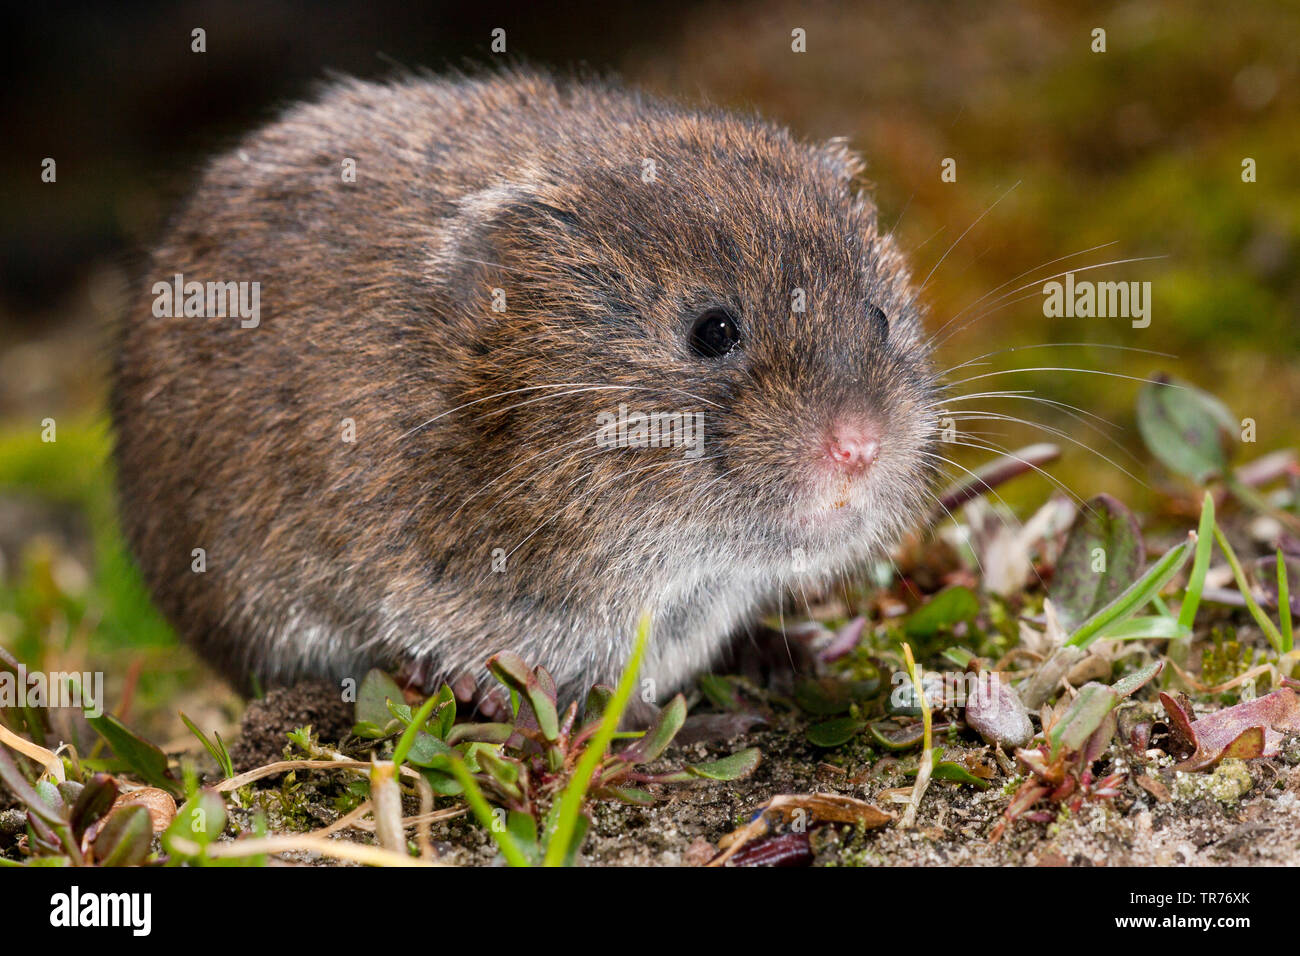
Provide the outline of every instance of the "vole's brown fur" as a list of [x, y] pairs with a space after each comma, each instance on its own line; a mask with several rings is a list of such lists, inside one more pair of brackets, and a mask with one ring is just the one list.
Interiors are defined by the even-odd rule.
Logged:
[[[514, 71], [484, 78], [336, 84], [214, 162], [154, 253], [147, 281], [122, 337], [113, 404], [124, 523], [151, 590], [178, 630], [238, 684], [360, 676], [369, 665], [404, 666], [432, 680], [481, 671], [486, 656], [506, 648], [548, 668], [566, 693], [618, 676], [643, 610], [654, 620], [644, 674], [662, 695], [708, 664], [728, 633], [789, 585], [841, 573], [890, 542], [924, 506], [932, 381], [906, 266], [853, 184], [861, 164], [841, 144], [805, 145], [779, 127], [725, 113], [684, 108], [614, 87]], [[806, 467], [829, 420], [847, 409], [882, 423], [882, 452], [866, 480], [822, 498]], [[598, 412], [629, 409], [705, 412], [705, 452], [595, 447]], [[261, 282], [261, 325], [243, 329], [237, 318], [154, 317], [152, 283], [184, 280]], [[687, 343], [696, 315], [723, 306], [739, 320], [742, 345], [720, 359], [701, 358]], [[355, 183], [340, 175], [346, 158], [356, 159]], [[206, 571], [191, 569], [196, 548], [206, 550]], [[807, 311], [792, 310], [796, 289], [804, 290]], [[505, 312], [493, 311], [493, 290], [504, 292]]]

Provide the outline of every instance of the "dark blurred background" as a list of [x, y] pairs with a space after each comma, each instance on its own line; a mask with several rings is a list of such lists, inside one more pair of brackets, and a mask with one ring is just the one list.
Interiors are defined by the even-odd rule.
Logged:
[[[941, 262], [924, 290], [934, 330], [991, 291], [955, 328], [1010, 290], [1028, 287], [943, 344], [941, 367], [1012, 346], [1089, 342], [1160, 351], [1172, 357], [1073, 346], [1001, 353], [968, 374], [1007, 372], [971, 386], [1034, 390], [1035, 396], [1083, 408], [1115, 424], [1110, 443], [1046, 406], [1015, 400], [974, 406], [1064, 429], [1140, 478], [1074, 447], [1053, 472], [1081, 496], [1112, 490], [1140, 508], [1169, 477], [1151, 470], [1133, 428], [1135, 382], [1079, 372], [1014, 372], [1015, 367], [1077, 367], [1139, 377], [1165, 370], [1218, 392], [1238, 415], [1258, 420], [1259, 451], [1296, 444], [1300, 390], [1300, 112], [1297, 108], [1300, 6], [1288, 3], [830, 3], [482, 4], [211, 2], [56, 4], [6, 11], [0, 206], [0, 644], [33, 657], [130, 648], [143, 685], [183, 690], [193, 675], [143, 597], [116, 535], [103, 411], [107, 331], [123, 308], [134, 263], [205, 158], [336, 72], [381, 78], [397, 69], [491, 64], [490, 33], [505, 28], [509, 56], [538, 64], [615, 71], [629, 82], [682, 98], [759, 111], [809, 138], [845, 137], [866, 156], [884, 223], [894, 225], [920, 279]], [[1126, 320], [1044, 318], [1041, 280], [1064, 268], [1141, 257], [1163, 257], [1096, 270], [1091, 278], [1153, 282], [1152, 325], [1134, 330]], [[1015, 446], [1035, 439], [1035, 429], [999, 421], [982, 427], [988, 440]], [[1012, 504], [1040, 502], [1051, 486], [1031, 479], [1007, 490]], [[40, 442], [41, 421], [58, 421], [57, 443]], [[943, 158], [957, 159], [957, 182], [940, 181]], [[44, 157], [57, 160], [57, 183], [39, 179]], [[1257, 161], [1258, 182], [1240, 180], [1244, 157]], [[193, 28], [206, 30], [206, 53], [190, 52]], [[807, 53], [790, 51], [794, 28], [806, 30]], [[1091, 30], [1106, 29], [1106, 53], [1093, 52]]]

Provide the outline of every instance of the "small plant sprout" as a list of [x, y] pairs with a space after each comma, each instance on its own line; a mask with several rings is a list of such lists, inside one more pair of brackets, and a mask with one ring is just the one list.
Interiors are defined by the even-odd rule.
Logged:
[[[631, 655], [591, 743], [586, 747], [568, 784], [560, 797], [555, 824], [549, 831], [544, 861], [547, 866], [558, 866], [569, 856], [583, 802], [594, 775], [613, 739], [632, 692], [648, 640], [649, 632], [649, 616], [640, 621]], [[684, 719], [684, 706], [680, 708]]]
[[1203, 498], [1203, 505], [1198, 527], [1196, 549], [1192, 569], [1178, 618], [1180, 627], [1190, 630], [1200, 603], [1210, 559], [1215, 528], [1215, 509], [1213, 495], [1207, 490]]
[[920, 802], [928, 786], [935, 756], [932, 747], [932, 717], [922, 684], [918, 675], [915, 662], [910, 644], [903, 642], [903, 647], [908, 675], [912, 683], [923, 721], [923, 743], [917, 775], [909, 802], [900, 825], [906, 828], [914, 826]]
[[[1155, 620], [1168, 620], [1171, 626], [1156, 623], [1150, 619], [1139, 619], [1135, 627], [1130, 618], [1154, 599], [1160, 591], [1178, 572], [1190, 556], [1195, 542], [1194, 535], [1189, 535], [1189, 539], [1173, 547], [1147, 570], [1141, 577], [1081, 624], [1066, 642], [1067, 646], [1086, 648], [1097, 639], [1105, 637], [1118, 638], [1141, 636], [1183, 636], [1184, 632], [1176, 627], [1177, 621], [1161, 618]], [[1167, 633], [1151, 633], [1151, 628], [1157, 628]]]
[[228, 778], [234, 776], [232, 759], [226, 746], [219, 733], [214, 732], [213, 739], [209, 739], [183, 712], [178, 714], [185, 725], [199, 740], [210, 755], [216, 762], [224, 777]]
[[1284, 652], [1292, 652], [1294, 645], [1294, 638], [1288, 574], [1282, 551], [1278, 547], [1276, 555], [1278, 601], [1281, 629], [1282, 645]]
[[1285, 637], [1262, 610], [1254, 598], [1251, 588], [1235, 552], [1221, 530], [1216, 525], [1214, 535], [1229, 564], [1241, 595], [1251, 615], [1279, 655], [1288, 653], [1292, 649], [1289, 635]]
[[[590, 823], [584, 809], [591, 800], [609, 799], [638, 804], [652, 804], [655, 798], [637, 784], [670, 784], [702, 779], [733, 780], [752, 772], [760, 757], [753, 747], [719, 760], [687, 766], [676, 772], [652, 774], [641, 769], [663, 754], [686, 719], [686, 701], [680, 694], [666, 704], [645, 734], [618, 732], [650, 637], [647, 618], [639, 626], [629, 660], [615, 688], [593, 687], [579, 720], [578, 701], [559, 711], [555, 683], [543, 668], [532, 669], [515, 654], [501, 653], [488, 660], [488, 669], [510, 694], [512, 719], [503, 723], [456, 723], [455, 694], [446, 686], [411, 713], [394, 681], [376, 670], [367, 675], [358, 694], [354, 734], [371, 739], [394, 738], [393, 765], [410, 765], [439, 795], [463, 798], [510, 865], [568, 865], [575, 861]], [[619, 751], [610, 750], [616, 740], [636, 738]]]

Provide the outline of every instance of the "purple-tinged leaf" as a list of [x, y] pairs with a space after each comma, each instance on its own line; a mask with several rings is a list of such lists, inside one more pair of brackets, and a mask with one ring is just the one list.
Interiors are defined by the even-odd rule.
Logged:
[[72, 807], [69, 818], [74, 836], [78, 839], [97, 821], [110, 811], [118, 795], [118, 788], [113, 778], [109, 774], [98, 773], [84, 786]]
[[134, 866], [142, 864], [148, 858], [153, 832], [150, 815], [145, 807], [138, 805], [128, 805], [112, 813], [105, 822], [95, 839], [93, 845], [96, 861], [102, 866], [111, 867]]
[[508, 652], [504, 652], [491, 657], [488, 662], [489, 669], [498, 680], [517, 693], [527, 702], [543, 738], [549, 742], [554, 742], [559, 736], [559, 717], [557, 712], [554, 682], [545, 670], [531, 671], [518, 655]]
[[808, 832], [794, 832], [769, 837], [749, 843], [730, 858], [730, 865], [737, 867], [797, 867], [811, 865], [814, 859]]
[[1113, 497], [1103, 494], [1092, 498], [1079, 513], [1067, 539], [1052, 582], [1051, 597], [1063, 627], [1069, 632], [1113, 600], [1132, 582], [1140, 577], [1144, 565], [1143, 542], [1137, 520], [1125, 506]]

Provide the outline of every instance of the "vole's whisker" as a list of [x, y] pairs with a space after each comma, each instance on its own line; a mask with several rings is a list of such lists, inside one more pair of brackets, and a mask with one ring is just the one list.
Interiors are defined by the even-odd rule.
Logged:
[[923, 248], [940, 235], [947, 231], [947, 226], [941, 226], [938, 230], [931, 234], [928, 238], [909, 250], [908, 255], [909, 258], [913, 257], [919, 250]]
[[[676, 459], [665, 462], [656, 462], [629, 469], [601, 482], [588, 491], [593, 492], [631, 475], [649, 469], [674, 465], [681, 466], [689, 466], [723, 457], [720, 455], [693, 459]], [[567, 509], [562, 507], [553, 515], [535, 528], [507, 553], [507, 559], [511, 556], [529, 540], [547, 526], [562, 516]], [[572, 480], [568, 487], [571, 488], [585, 478], [591, 476], [591, 471]]]
[[1060, 480], [1039, 466], [1025, 459], [1019, 457], [1000, 444], [991, 442], [982, 443], [976, 442], [964, 442], [957, 440], [949, 440], [947, 444], [956, 445], [998, 454], [1025, 465], [1041, 475], [1074, 501], [1082, 509], [1090, 512], [1094, 511], [1080, 496], [1070, 489]]
[[[1074, 437], [1064, 430], [1016, 416], [985, 412], [970, 412], [951, 416], [958, 421], [976, 421], [983, 420], [1004, 421], [1038, 429], [1068, 442], [1093, 454], [1143, 487], [1148, 487], [1141, 479], [1098, 450]], [[974, 434], [963, 430], [962, 434]], [[1086, 421], [1081, 423], [1087, 425]]]
[[1049, 399], [1036, 395], [1032, 389], [1023, 390], [991, 390], [952, 396], [943, 396], [941, 401], [935, 403], [934, 408], [943, 408], [958, 402], [988, 399], [1029, 400], [1075, 411], [1118, 430], [1121, 427], [1097, 414], [1055, 399]]
[[954, 387], [971, 382], [1005, 375], [1035, 372], [1053, 372], [1089, 374], [1137, 382], [1145, 384], [1168, 384], [1159, 380], [1096, 369], [1085, 369], [1069, 367], [1021, 367], [991, 372], [969, 377], [950, 383], [948, 387]]
[[896, 234], [905, 214], [910, 207], [911, 203], [915, 197], [915, 191], [909, 197], [894, 224], [886, 235], [886, 239], [892, 239]]
[[1124, 432], [1122, 427], [1101, 416], [1070, 404], [1025, 393], [992, 391], [952, 397], [940, 413], [947, 417], [952, 411], [951, 406], [963, 401], [985, 398], [1002, 398], [1033, 402], [1057, 409], [1065, 416], [1077, 422], [1110, 443], [1130, 460], [1136, 464], [1140, 464], [1141, 460], [1110, 432]]
[[954, 321], [966, 312], [977, 306], [990, 296], [1010, 285], [1039, 270], [1078, 256], [1085, 255], [1116, 244], [1118, 239], [1068, 254], [1032, 267], [991, 289], [953, 315], [933, 334], [936, 336], [941, 333]]
[[[1009, 514], [1014, 512], [995, 488], [983, 482], [974, 472], [957, 462], [944, 456], [929, 452], [922, 452], [923, 455], [960, 470], [978, 481], [985, 486], [987, 494], [993, 497], [1005, 510]], [[960, 523], [953, 514], [943, 503], [938, 494], [931, 493], [934, 500], [960, 528]], [[1004, 529], [1009, 532], [1013, 530], [1010, 523], [1005, 515], [995, 509], [994, 513]], [[985, 571], [978, 559], [978, 555], [974, 555], [981, 574], [981, 579], [986, 577]], [[1041, 576], [1036, 569], [1031, 567], [1041, 586], [1046, 586]]]
[[449, 415], [467, 408], [510, 395], [545, 389], [567, 388], [571, 391], [553, 393], [500, 409], [491, 409], [490, 412], [498, 414], [541, 401], [553, 398], [593, 391], [618, 391], [622, 390], [659, 392], [666, 391], [676, 392], [697, 401], [716, 407], [723, 407], [716, 403], [681, 389], [670, 386], [640, 386], [620, 384], [588, 383], [553, 383], [543, 385], [523, 387], [493, 394], [464, 403], [435, 416], [399, 436], [399, 441]]
[[1090, 348], [1137, 353], [1172, 359], [1177, 357], [1172, 354], [1143, 348], [1102, 343], [1076, 342], [1065, 342], [1013, 346], [985, 353], [936, 373], [936, 377], [941, 379], [955, 371], [971, 366], [990, 364], [981, 360], [999, 355], [1022, 351], [1064, 348]]
[[989, 307], [941, 337], [932, 337], [932, 345], [936, 348], [941, 346], [955, 335], [981, 319], [998, 311], [1006, 305], [1012, 304], [1007, 300], [1021, 292], [1032, 289], [1038, 290], [1021, 298], [1030, 298], [1040, 293], [1042, 284], [1071, 273], [1081, 273], [1109, 267], [1168, 258], [1164, 254], [1151, 256], [1132, 257], [1083, 266], [1071, 269], [1038, 279], [1014, 289], [992, 300]]
[[[448, 520], [455, 517], [462, 510], [475, 498], [486, 491], [510, 473], [544, 456], [553, 455], [557, 452], [594, 440], [601, 429], [597, 428], [591, 432], [571, 442], [550, 446], [526, 458], [500, 473], [469, 496], [453, 511]], [[570, 460], [570, 456], [560, 459], [560, 465]], [[441, 500], [446, 501], [446, 496]]]
[[967, 235], [1004, 199], [1020, 185], [1020, 181], [1017, 181], [996, 200], [984, 210], [948, 248], [932, 268], [918, 289], [913, 301], [919, 296], [935, 273], [948, 256]]

